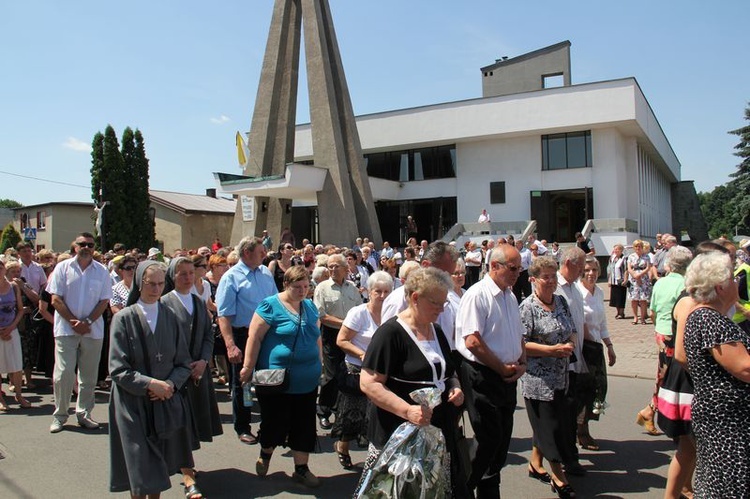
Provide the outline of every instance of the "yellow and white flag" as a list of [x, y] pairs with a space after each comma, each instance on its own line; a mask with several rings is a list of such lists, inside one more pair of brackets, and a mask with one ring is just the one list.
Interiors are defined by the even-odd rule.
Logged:
[[244, 167], [247, 161], [246, 158], [246, 147], [243, 139], [239, 131], [236, 134], [236, 142], [238, 162], [241, 167]]

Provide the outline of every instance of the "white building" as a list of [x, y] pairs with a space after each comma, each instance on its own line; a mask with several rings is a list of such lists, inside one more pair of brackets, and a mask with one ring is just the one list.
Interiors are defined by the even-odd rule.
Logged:
[[[600, 255], [610, 251], [613, 242], [627, 243], [639, 237], [651, 238], [657, 233], [686, 231], [689, 227], [673, 227], [673, 189], [695, 194], [691, 183], [681, 183], [681, 165], [635, 78], [570, 85], [570, 42], [567, 41], [514, 58], [501, 60], [482, 69], [484, 97], [360, 116], [356, 120], [384, 240], [404, 242], [406, 215], [412, 215], [418, 224], [420, 238], [431, 240], [443, 237], [457, 223], [463, 224], [448, 234], [449, 239], [462, 235], [522, 233], [526, 230], [536, 230], [540, 239], [570, 242], [579, 230], [590, 236]], [[293, 230], [298, 236], [315, 235], [315, 209], [298, 197], [294, 204]], [[297, 126], [294, 161], [309, 165], [314, 164], [310, 124]], [[494, 223], [488, 227], [474, 224], [484, 207]], [[322, 182], [307, 182], [311, 190], [320, 189]], [[560, 86], [544, 89], [552, 82]]]

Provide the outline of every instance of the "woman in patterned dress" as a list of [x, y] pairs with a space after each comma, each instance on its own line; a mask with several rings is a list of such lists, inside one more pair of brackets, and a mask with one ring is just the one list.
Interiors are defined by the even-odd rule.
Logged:
[[638, 324], [640, 319], [640, 324], [646, 324], [646, 316], [650, 299], [651, 291], [651, 283], [649, 275], [649, 270], [651, 266], [650, 258], [644, 247], [644, 242], [640, 240], [634, 240], [633, 245], [634, 252], [629, 256], [627, 260], [628, 277], [629, 285], [628, 295], [631, 300], [631, 304], [634, 316], [632, 324], [634, 325]]
[[[568, 371], [569, 359], [575, 348], [576, 331], [565, 297], [553, 294], [557, 287], [557, 264], [552, 257], [542, 256], [533, 261], [529, 269], [530, 279], [534, 286], [534, 292], [520, 304], [520, 316], [525, 329], [524, 337], [528, 365], [525, 373], [519, 380], [533, 434], [533, 447], [528, 469], [529, 477], [551, 484], [554, 491], [562, 498], [575, 497], [575, 492], [569, 484], [561, 463], [572, 460], [565, 442], [568, 422], [565, 415], [569, 412], [566, 404], [565, 393], [568, 386]], [[546, 456], [551, 474], [543, 469], [543, 460]]]
[[747, 349], [750, 337], [728, 317], [727, 313], [738, 298], [738, 290], [733, 278], [732, 260], [726, 255], [713, 252], [697, 256], [686, 271], [685, 286], [689, 294], [699, 305], [688, 317], [685, 326], [684, 343], [688, 364], [694, 387], [692, 411], [692, 423], [697, 449], [695, 484], [695, 497], [750, 497], [750, 424], [750, 356]]

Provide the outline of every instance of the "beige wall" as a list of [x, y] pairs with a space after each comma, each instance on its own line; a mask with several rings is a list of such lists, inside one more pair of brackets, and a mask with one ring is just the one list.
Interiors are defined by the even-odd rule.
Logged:
[[[80, 232], [94, 232], [94, 222], [92, 218], [93, 211], [92, 206], [86, 205], [53, 205], [34, 206], [27, 210], [17, 210], [14, 222], [14, 227], [21, 232], [20, 225], [20, 213], [28, 214], [29, 225], [37, 228], [37, 239], [33, 242], [38, 247], [43, 246], [58, 252], [68, 251], [71, 243]], [[46, 211], [45, 222], [46, 228], [37, 227], [37, 212]]]
[[160, 205], [153, 203], [156, 210], [155, 217], [155, 225], [156, 239], [164, 243], [163, 250], [170, 255], [176, 248], [196, 249], [201, 246], [210, 246], [216, 236], [225, 242], [230, 240], [234, 214], [190, 214], [184, 215]]

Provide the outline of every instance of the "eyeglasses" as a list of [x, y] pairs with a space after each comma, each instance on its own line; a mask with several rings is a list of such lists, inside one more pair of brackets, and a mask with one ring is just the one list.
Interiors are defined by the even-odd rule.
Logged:
[[80, 247], [83, 248], [89, 248], [93, 249], [95, 247], [95, 243], [83, 242], [76, 242], [75, 244]]
[[135, 270], [136, 267], [134, 266], [128, 266], [124, 267], [121, 267], [121, 270], [126, 271], [131, 271]]
[[520, 266], [515, 266], [509, 265], [503, 262], [495, 262], [503, 266], [509, 271], [512, 272], [519, 272], [522, 270]]
[[451, 275], [455, 277], [461, 277], [466, 275], [466, 272], [455, 272], [451, 274]]
[[331, 264], [333, 265], [329, 265], [326, 267], [330, 270], [334, 270], [342, 266], [337, 264]]

